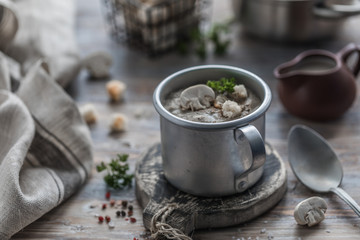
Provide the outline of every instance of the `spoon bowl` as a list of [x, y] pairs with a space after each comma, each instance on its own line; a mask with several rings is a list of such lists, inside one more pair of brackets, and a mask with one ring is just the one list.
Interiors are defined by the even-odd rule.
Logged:
[[318, 192], [329, 192], [330, 189], [334, 187], [338, 187], [341, 183], [343, 175], [342, 167], [336, 154], [325, 140], [318, 133], [307, 127], [301, 125], [297, 125], [290, 130], [289, 139], [289, 159], [291, 167], [294, 173], [299, 180], [299, 181], [312, 190]]
[[303, 125], [297, 125], [291, 128], [288, 138], [288, 152], [289, 150], [288, 158], [293, 171], [298, 180], [313, 191], [323, 193], [328, 192], [332, 192], [338, 195], [342, 199], [360, 216], [360, 206], [343, 190], [339, 186], [341, 183], [343, 176], [343, 171], [342, 166], [336, 154], [326, 140], [315, 131]]

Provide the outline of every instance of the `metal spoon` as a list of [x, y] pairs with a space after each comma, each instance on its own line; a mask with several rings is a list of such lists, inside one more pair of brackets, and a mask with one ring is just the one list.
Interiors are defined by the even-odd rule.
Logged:
[[288, 156], [291, 167], [298, 180], [313, 191], [323, 193], [328, 192], [332, 192], [336, 194], [353, 209], [356, 214], [360, 217], [360, 207], [344, 190], [339, 187], [343, 177], [343, 172], [341, 164], [337, 156], [325, 139], [312, 129], [302, 125], [297, 125], [291, 128], [288, 138], [288, 144], [289, 154]]

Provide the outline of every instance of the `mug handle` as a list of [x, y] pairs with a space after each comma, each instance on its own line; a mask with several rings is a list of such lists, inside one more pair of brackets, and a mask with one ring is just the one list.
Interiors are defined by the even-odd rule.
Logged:
[[340, 58], [345, 64], [352, 53], [357, 52], [358, 55], [357, 60], [353, 67], [354, 68], [348, 67], [355, 77], [357, 76], [360, 70], [360, 45], [357, 45], [353, 43], [350, 43], [338, 52], [337, 54]]
[[249, 185], [248, 176], [249, 173], [252, 172], [262, 166], [265, 162], [266, 158], [265, 145], [262, 137], [257, 128], [252, 125], [246, 125], [235, 129], [234, 133], [234, 137], [239, 146], [243, 148], [246, 143], [250, 149], [250, 154], [249, 158], [251, 159], [251, 165], [246, 171], [235, 177], [235, 190], [238, 192], [242, 192], [247, 189]]

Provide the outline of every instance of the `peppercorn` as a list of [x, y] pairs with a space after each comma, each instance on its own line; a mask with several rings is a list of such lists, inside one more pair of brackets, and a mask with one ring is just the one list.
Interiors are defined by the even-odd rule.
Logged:
[[117, 211], [116, 212], [116, 216], [119, 217], [120, 217], [121, 213], [119, 210]]
[[126, 212], [125, 211], [121, 211], [121, 216], [124, 217], [126, 216]]
[[133, 206], [131, 205], [129, 205], [128, 208], [129, 211], [133, 211]]
[[110, 191], [108, 191], [107, 193], [106, 191], [105, 198], [108, 199], [109, 199], [111, 195]]
[[113, 200], [110, 200], [110, 205], [113, 206], [115, 205], [115, 200], [111, 199]]
[[104, 203], [102, 206], [103, 211], [105, 208], [106, 210], [107, 204]]
[[110, 216], [105, 216], [106, 222], [110, 222], [111, 220]]
[[98, 220], [101, 224], [104, 220], [105, 219], [101, 216], [100, 217], [99, 215]]
[[130, 221], [131, 223], [135, 223], [136, 221], [136, 219], [132, 217], [131, 216]]
[[133, 215], [133, 212], [132, 211], [128, 211], [128, 215], [129, 217]]
[[122, 201], [122, 205], [125, 209], [127, 206], [128, 202], [125, 200]]

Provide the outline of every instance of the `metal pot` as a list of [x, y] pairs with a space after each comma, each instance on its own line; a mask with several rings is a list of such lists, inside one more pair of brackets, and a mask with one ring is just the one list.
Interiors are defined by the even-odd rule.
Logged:
[[242, 23], [244, 30], [249, 33], [262, 38], [278, 41], [305, 42], [329, 38], [333, 37], [337, 31], [343, 24], [347, 17], [360, 13], [360, 1], [320, 0], [233, 0], [235, 15], [239, 18]]
[[[263, 166], [266, 157], [264, 144], [265, 130], [265, 114], [271, 102], [271, 91], [265, 82], [255, 75], [243, 69], [228, 66], [216, 65], [206, 65], [186, 69], [173, 74], [161, 82], [154, 92], [154, 105], [160, 116], [162, 156], [164, 173], [168, 181], [180, 190], [196, 195], [205, 196], [223, 196], [243, 192], [257, 182], [263, 172]], [[204, 123], [188, 121], [173, 115], [164, 108], [163, 103], [169, 94], [183, 88], [205, 82], [210, 79], [219, 79], [223, 77], [235, 77], [239, 83], [243, 84], [252, 90], [262, 101], [261, 105], [252, 113], [244, 117], [226, 122], [214, 123]]]

